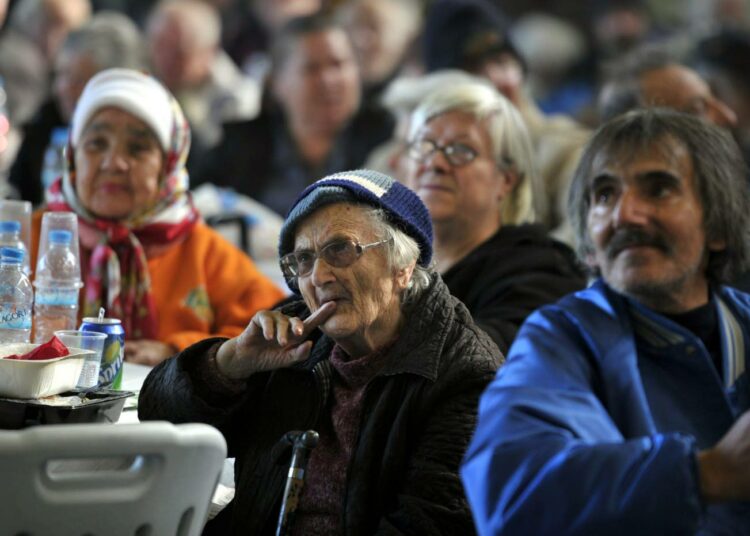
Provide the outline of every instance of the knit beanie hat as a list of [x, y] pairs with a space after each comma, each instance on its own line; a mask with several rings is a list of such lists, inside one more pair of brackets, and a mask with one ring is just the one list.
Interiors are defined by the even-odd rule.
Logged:
[[280, 257], [292, 251], [294, 247], [296, 226], [305, 218], [317, 210], [327, 205], [341, 202], [362, 203], [384, 210], [391, 223], [416, 241], [420, 249], [419, 266], [428, 267], [432, 257], [432, 225], [428, 210], [416, 194], [412, 190], [384, 174], [371, 170], [354, 170], [333, 174], [317, 181], [305, 189], [294, 203], [287, 216], [280, 231], [279, 252]]
[[424, 27], [422, 48], [424, 65], [427, 73], [442, 69], [455, 69], [470, 70], [477, 66], [484, 60], [496, 54], [505, 52], [513, 56], [526, 71], [526, 63], [509, 36], [509, 24], [498, 8], [487, 0], [437, 0], [431, 4], [427, 13]]
[[170, 141], [174, 126], [172, 99], [166, 89], [153, 77], [131, 69], [113, 68], [99, 72], [89, 80], [77, 104], [72, 120], [72, 129], [71, 133], [73, 146], [77, 146], [86, 124], [100, 108], [111, 106], [120, 108], [134, 115], [147, 124], [154, 132], [164, 152], [170, 151]]

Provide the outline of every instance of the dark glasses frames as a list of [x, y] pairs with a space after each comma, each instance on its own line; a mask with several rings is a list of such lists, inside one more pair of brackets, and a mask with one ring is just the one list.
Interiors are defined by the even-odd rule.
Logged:
[[434, 141], [427, 139], [413, 141], [409, 146], [408, 153], [411, 158], [422, 163], [437, 151], [441, 151], [451, 165], [458, 167], [471, 163], [478, 155], [476, 151], [469, 146], [459, 143], [453, 143], [445, 145], [439, 145]]

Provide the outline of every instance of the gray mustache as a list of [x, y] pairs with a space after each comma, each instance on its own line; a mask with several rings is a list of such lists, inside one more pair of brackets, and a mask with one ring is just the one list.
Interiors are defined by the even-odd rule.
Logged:
[[671, 251], [670, 243], [659, 233], [651, 233], [642, 229], [634, 228], [627, 228], [618, 231], [613, 235], [605, 249], [606, 254], [609, 259], [613, 259], [617, 255], [623, 250], [629, 247], [640, 246], [647, 246], [656, 248], [666, 253]]

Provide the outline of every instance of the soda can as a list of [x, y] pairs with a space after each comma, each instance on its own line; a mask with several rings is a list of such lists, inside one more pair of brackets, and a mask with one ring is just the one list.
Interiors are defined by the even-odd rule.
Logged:
[[80, 329], [82, 331], [92, 331], [107, 334], [104, 345], [99, 376], [99, 387], [116, 390], [120, 389], [122, 381], [122, 372], [124, 355], [125, 333], [120, 320], [115, 318], [84, 317]]

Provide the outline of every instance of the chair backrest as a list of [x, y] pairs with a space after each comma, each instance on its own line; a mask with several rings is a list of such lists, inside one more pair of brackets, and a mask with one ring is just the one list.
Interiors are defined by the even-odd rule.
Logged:
[[147, 422], [138, 424], [111, 425], [105, 424], [76, 424], [39, 426], [19, 431], [0, 431], [0, 534], [16, 536], [68, 535], [113, 536], [198, 536], [202, 530], [212, 495], [219, 479], [226, 453], [225, 439], [215, 428], [201, 424], [174, 425], [164, 422]]

